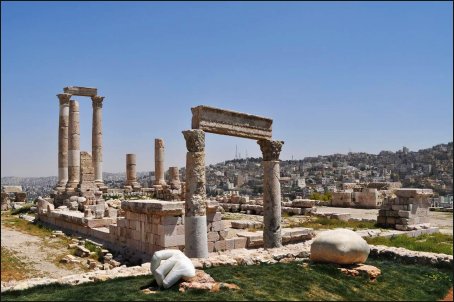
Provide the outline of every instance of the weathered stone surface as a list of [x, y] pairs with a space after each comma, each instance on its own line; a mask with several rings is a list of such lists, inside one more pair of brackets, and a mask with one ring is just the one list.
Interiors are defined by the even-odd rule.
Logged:
[[96, 96], [97, 94], [97, 88], [85, 87], [73, 86], [69, 86], [63, 88], [64, 93], [77, 96]]
[[179, 291], [184, 292], [187, 290], [191, 289], [206, 290], [212, 292], [218, 292], [221, 288], [232, 289], [241, 289], [237, 285], [233, 284], [216, 282], [210, 275], [201, 270], [196, 270], [196, 276], [188, 278], [184, 277], [182, 282], [179, 286]]
[[103, 160], [102, 155], [102, 109], [104, 97], [95, 95], [91, 97], [92, 101], [93, 112], [92, 119], [92, 157], [94, 172], [94, 179], [97, 185], [99, 186], [103, 185], [102, 172], [102, 164]]
[[2, 192], [7, 193], [17, 193], [22, 192], [22, 186], [2, 186]]
[[184, 201], [169, 201], [155, 200], [149, 199], [151, 200], [125, 200], [121, 202], [121, 206], [122, 210], [137, 213], [154, 213], [158, 214], [161, 213], [165, 213], [169, 216], [172, 212], [173, 214], [178, 215], [183, 213], [184, 205]]
[[155, 185], [166, 185], [166, 182], [164, 176], [164, 143], [162, 139], [156, 137], [155, 142]]
[[186, 141], [186, 146], [188, 151], [191, 152], [203, 152], [205, 148], [205, 135], [204, 131], [200, 130], [196, 129], [198, 130], [190, 130], [182, 131], [184, 137]]
[[170, 185], [171, 189], [181, 190], [181, 183], [179, 177], [179, 171], [178, 167], [169, 167], [170, 181]]
[[318, 262], [328, 262], [340, 264], [348, 264], [361, 263], [365, 262], [369, 254], [370, 249], [366, 241], [353, 231], [345, 229], [336, 229], [334, 230], [324, 231], [316, 237], [311, 246], [311, 254], [310, 256], [311, 260]]
[[59, 122], [58, 145], [58, 186], [62, 187], [66, 186], [68, 179], [68, 147], [69, 125], [69, 107], [70, 99], [71, 95], [67, 94], [58, 94], [59, 101], [60, 105], [59, 116]]
[[190, 109], [193, 113], [192, 120], [192, 129], [200, 129], [212, 133], [255, 139], [271, 139], [272, 135], [272, 119], [262, 117], [228, 110], [205, 106], [198, 106]]
[[292, 201], [292, 205], [293, 207], [304, 208], [312, 208], [315, 204], [315, 200], [307, 199], [296, 199]]
[[79, 102], [70, 99], [69, 114], [69, 120], [68, 153], [68, 177], [67, 188], [76, 188], [79, 183], [80, 179], [80, 135], [79, 112]]
[[137, 182], [136, 165], [136, 155], [134, 154], [126, 154], [126, 177], [125, 186], [139, 187], [139, 183]]
[[279, 160], [279, 156], [282, 148], [282, 145], [285, 143], [282, 141], [262, 140], [258, 140], [257, 142], [259, 145], [263, 156], [263, 160], [266, 161], [272, 161]]
[[381, 270], [375, 266], [362, 264], [356, 264], [346, 268], [340, 268], [341, 272], [347, 275], [353, 276], [357, 276], [361, 274], [367, 274], [369, 277], [371, 281], [375, 281], [378, 276], [381, 275]]
[[263, 219], [264, 229], [263, 233], [264, 247], [267, 248], [278, 247], [282, 245], [281, 230], [281, 194], [279, 176], [280, 174], [279, 161], [263, 161], [264, 173], [264, 180], [263, 193], [264, 203], [263, 207], [264, 215], [264, 221]]

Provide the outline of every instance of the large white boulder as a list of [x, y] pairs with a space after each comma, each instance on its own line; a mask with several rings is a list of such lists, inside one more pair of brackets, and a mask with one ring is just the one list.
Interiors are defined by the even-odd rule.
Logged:
[[364, 263], [369, 255], [370, 249], [366, 241], [360, 236], [351, 230], [345, 229], [333, 229], [335, 230], [324, 231], [317, 235], [311, 246], [310, 259], [316, 262], [327, 262], [339, 264], [345, 264]]

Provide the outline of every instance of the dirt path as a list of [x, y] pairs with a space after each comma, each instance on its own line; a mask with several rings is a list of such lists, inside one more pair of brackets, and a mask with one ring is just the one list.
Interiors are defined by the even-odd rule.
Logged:
[[51, 261], [55, 256], [66, 252], [66, 248], [60, 248], [50, 247], [45, 244], [44, 239], [36, 236], [34, 236], [20, 232], [7, 227], [2, 224], [1, 227], [1, 246], [12, 250], [20, 260], [31, 266], [30, 266], [40, 274], [32, 277], [42, 277], [46, 276], [50, 277], [57, 278], [78, 273], [83, 271], [79, 269], [65, 269], [57, 266]]

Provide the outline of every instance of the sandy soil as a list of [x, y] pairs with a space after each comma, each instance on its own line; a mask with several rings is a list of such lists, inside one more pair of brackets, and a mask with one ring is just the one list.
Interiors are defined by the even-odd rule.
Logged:
[[2, 223], [1, 228], [1, 245], [13, 251], [18, 257], [22, 261], [30, 265], [35, 270], [41, 274], [31, 277], [42, 277], [47, 276], [56, 278], [83, 272], [81, 269], [66, 269], [56, 266], [52, 261], [52, 256], [58, 255], [67, 252], [67, 249], [63, 247], [62, 248], [48, 247], [42, 238], [19, 232], [10, 228], [6, 227]]

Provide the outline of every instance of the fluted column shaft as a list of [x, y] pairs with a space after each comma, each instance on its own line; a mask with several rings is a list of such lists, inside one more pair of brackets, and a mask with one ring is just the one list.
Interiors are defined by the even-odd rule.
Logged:
[[281, 225], [281, 197], [280, 174], [280, 168], [279, 157], [282, 146], [285, 142], [281, 141], [260, 140], [257, 142], [260, 146], [263, 156], [264, 179], [263, 186], [264, 225], [263, 236], [264, 244], [264, 248], [273, 248], [282, 246]]
[[59, 111], [59, 121], [58, 144], [58, 187], [65, 187], [68, 181], [68, 138], [69, 116], [69, 112], [70, 94], [58, 94], [59, 102], [60, 106]]
[[69, 129], [68, 152], [68, 173], [69, 179], [67, 184], [67, 188], [76, 188], [79, 183], [80, 179], [80, 126], [79, 107], [79, 103], [74, 100], [70, 100], [69, 115]]
[[102, 166], [103, 162], [102, 155], [102, 109], [103, 101], [104, 97], [100, 96], [93, 96], [92, 99], [93, 112], [92, 129], [92, 158], [94, 171], [95, 181], [96, 184], [99, 185], [103, 184], [102, 171]]
[[183, 132], [188, 150], [186, 160], [186, 180], [185, 213], [185, 253], [188, 258], [204, 258], [208, 257], [207, 223], [206, 220], [206, 188], [205, 165], [205, 134], [203, 130], [188, 130]]

